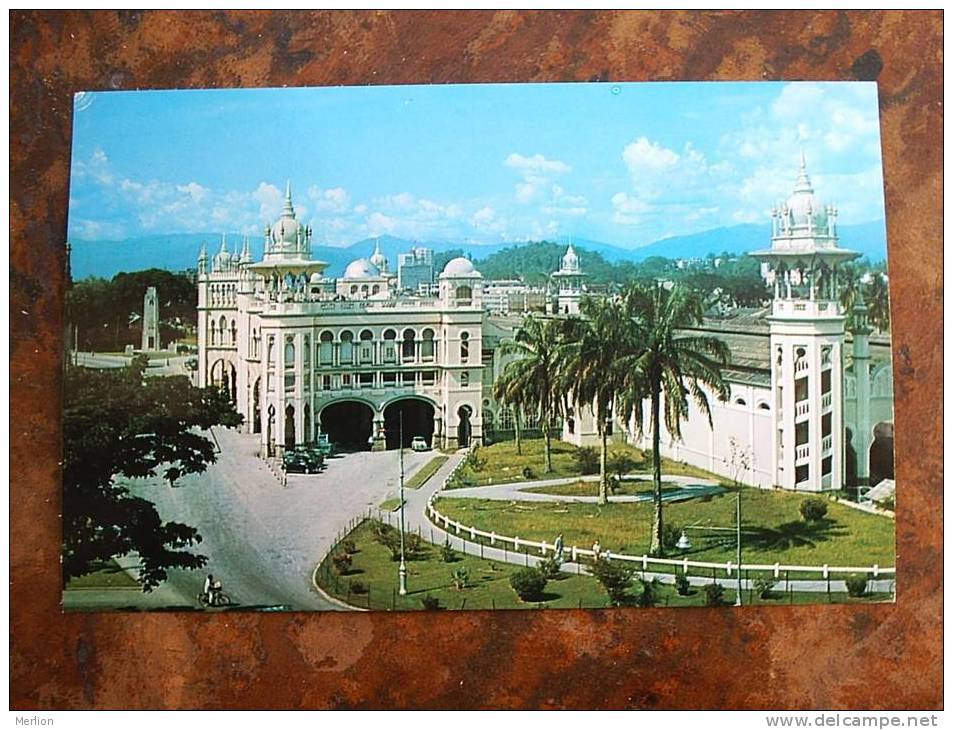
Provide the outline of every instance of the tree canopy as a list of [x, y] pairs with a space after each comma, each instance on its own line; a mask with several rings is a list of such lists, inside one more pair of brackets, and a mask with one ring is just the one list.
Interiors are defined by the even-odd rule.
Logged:
[[216, 425], [237, 426], [243, 421], [223, 392], [214, 388], [194, 388], [185, 376], [145, 378], [146, 359], [137, 357], [129, 367], [111, 370], [95, 370], [73, 367], [66, 370], [64, 412], [63, 581], [94, 571], [102, 561], [133, 552], [138, 553], [141, 583], [147, 592], [167, 578], [167, 568], [202, 568], [207, 558], [188, 549], [202, 540], [195, 528], [178, 522], [163, 522], [153, 503], [132, 494], [115, 479], [162, 475], [172, 486], [183, 475], [203, 472], [216, 458], [213, 442], [200, 432]]

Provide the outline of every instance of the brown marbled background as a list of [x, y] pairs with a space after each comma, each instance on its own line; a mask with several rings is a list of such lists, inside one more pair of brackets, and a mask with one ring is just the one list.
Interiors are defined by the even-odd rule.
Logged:
[[[744, 708], [938, 708], [942, 702], [942, 279], [942, 12], [374, 12], [12, 12], [11, 29], [11, 704], [13, 708]], [[846, 80], [878, 80], [884, 153], [895, 363], [899, 589], [897, 605], [706, 609], [386, 614], [181, 614], [61, 615], [60, 611], [59, 537], [60, 353], [72, 95], [77, 90], [156, 88], [459, 82], [799, 79]]]

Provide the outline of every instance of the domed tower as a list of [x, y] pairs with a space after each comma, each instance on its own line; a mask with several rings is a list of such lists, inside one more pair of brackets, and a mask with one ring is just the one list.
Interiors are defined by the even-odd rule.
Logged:
[[579, 307], [583, 292], [583, 280], [586, 275], [582, 272], [579, 259], [570, 241], [566, 252], [561, 261], [560, 269], [552, 274], [556, 295], [557, 314], [579, 314]]
[[772, 247], [750, 253], [762, 263], [762, 273], [774, 292], [770, 325], [771, 380], [773, 399], [771, 406], [775, 441], [773, 465], [774, 484], [787, 489], [816, 492], [842, 489], [844, 468], [844, 428], [843, 405], [845, 315], [839, 302], [838, 266], [860, 255], [856, 252], [839, 248], [836, 227], [836, 207], [823, 205], [814, 194], [802, 152], [799, 170], [791, 196], [772, 212]]
[[312, 232], [310, 228], [298, 222], [292, 201], [290, 181], [287, 182], [284, 204], [281, 216], [272, 226], [265, 226], [265, 261], [269, 262], [287, 259], [309, 259], [311, 254], [311, 242]]
[[448, 262], [438, 278], [440, 295], [441, 300], [446, 304], [453, 307], [482, 307], [482, 297], [483, 277], [470, 260], [463, 257], [457, 257]]
[[388, 275], [388, 262], [380, 247], [379, 239], [377, 239], [375, 243], [375, 248], [373, 253], [369, 260], [372, 265], [375, 266], [381, 275]]

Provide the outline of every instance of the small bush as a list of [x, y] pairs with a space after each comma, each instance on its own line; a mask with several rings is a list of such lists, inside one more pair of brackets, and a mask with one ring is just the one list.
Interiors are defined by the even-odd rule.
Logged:
[[352, 555], [358, 552], [358, 549], [355, 543], [352, 539], [346, 539], [341, 542], [341, 546], [344, 551], [348, 554]]
[[404, 543], [406, 558], [411, 560], [420, 559], [423, 552], [424, 546], [422, 538], [417, 533], [406, 533]]
[[332, 562], [336, 570], [339, 575], [345, 575], [350, 571], [352, 564], [352, 556], [343, 551], [342, 553], [338, 553], [332, 556]]
[[689, 595], [691, 588], [690, 582], [687, 576], [683, 573], [678, 573], [675, 577], [675, 585], [677, 593], [682, 596], [686, 596]]
[[359, 581], [351, 581], [349, 585], [350, 585], [350, 592], [354, 594], [359, 595], [367, 594], [369, 589], [363, 582]]
[[453, 586], [456, 590], [462, 590], [470, 586], [470, 574], [468, 569], [462, 567], [451, 572], [451, 578]]
[[815, 522], [824, 518], [828, 510], [827, 503], [821, 499], [811, 497], [802, 501], [799, 508], [800, 513], [805, 521], [810, 522]]
[[761, 599], [769, 599], [776, 584], [774, 580], [766, 578], [756, 578], [754, 581], [754, 587], [756, 591]]
[[657, 604], [659, 600], [658, 593], [660, 585], [657, 578], [653, 578], [651, 582], [640, 578], [641, 592], [637, 599], [637, 605], [641, 607], [651, 607]]
[[576, 462], [582, 475], [596, 474], [600, 471], [599, 454], [593, 447], [581, 447], [575, 449], [573, 453], [573, 458]]
[[553, 555], [539, 561], [537, 568], [543, 574], [547, 580], [553, 580], [560, 576], [560, 561]]
[[425, 610], [440, 610], [440, 603], [439, 598], [427, 595], [421, 598], [421, 602]]
[[621, 451], [610, 452], [607, 459], [607, 469], [615, 475], [620, 482], [625, 475], [633, 471], [636, 466], [636, 462], [627, 452]]
[[704, 586], [705, 602], [705, 606], [721, 606], [725, 605], [724, 593], [725, 591], [724, 587], [718, 583], [711, 583]]
[[547, 581], [546, 577], [537, 568], [523, 568], [513, 573], [510, 577], [510, 584], [521, 600], [525, 602], [532, 602], [541, 600]]
[[864, 575], [851, 574], [845, 581], [848, 593], [849, 596], [857, 598], [857, 597], [861, 597], [866, 593], [868, 585], [868, 578]]
[[457, 556], [456, 552], [452, 547], [448, 539], [440, 548], [440, 555], [443, 562], [449, 563], [457, 561]]
[[522, 476], [527, 479], [533, 479], [536, 475], [533, 469], [529, 466], [525, 466], [522, 470]]
[[643, 451], [642, 466], [644, 468], [651, 468], [655, 465], [653, 463], [654, 455], [654, 451], [651, 449], [647, 449]]
[[482, 455], [481, 451], [478, 447], [474, 447], [469, 454], [467, 461], [468, 466], [474, 471], [477, 472], [481, 471], [487, 466], [487, 458]]
[[592, 563], [591, 572], [606, 591], [612, 605], [622, 605], [626, 599], [626, 590], [631, 583], [632, 571], [618, 563], [614, 563], [610, 560], [600, 557]]
[[663, 524], [662, 537], [662, 545], [667, 550], [672, 550], [676, 549], [678, 541], [680, 538], [682, 530], [678, 526], [668, 523]]

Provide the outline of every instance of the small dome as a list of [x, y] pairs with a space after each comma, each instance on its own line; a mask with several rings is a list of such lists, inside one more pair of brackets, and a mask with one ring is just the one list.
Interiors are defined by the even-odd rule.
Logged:
[[386, 258], [380, 249], [379, 241], [375, 244], [375, 249], [370, 259], [370, 263], [377, 267], [379, 271], [384, 272], [387, 270], [388, 266]]
[[293, 244], [297, 242], [299, 229], [304, 228], [292, 217], [288, 216], [284, 216], [271, 227], [271, 237], [273, 242]]
[[562, 259], [562, 270], [567, 271], [574, 272], [579, 270], [580, 266], [578, 257], [571, 244], [570, 244], [565, 255]]
[[320, 273], [315, 272], [310, 275], [310, 284], [317, 284], [322, 281], [322, 277]]
[[469, 259], [462, 257], [458, 257], [449, 261], [446, 265], [441, 275], [444, 277], [477, 277], [481, 276], [480, 272], [476, 270], [473, 264]]
[[380, 273], [377, 267], [368, 260], [361, 258], [350, 263], [345, 270], [343, 277], [345, 279], [354, 279], [378, 277]]
[[802, 153], [800, 166], [796, 182], [792, 193], [787, 199], [779, 212], [782, 218], [786, 218], [791, 228], [808, 228], [813, 220], [813, 228], [819, 233], [826, 231], [828, 224], [828, 216], [827, 207], [818, 198], [815, 194], [808, 175], [804, 158]]

